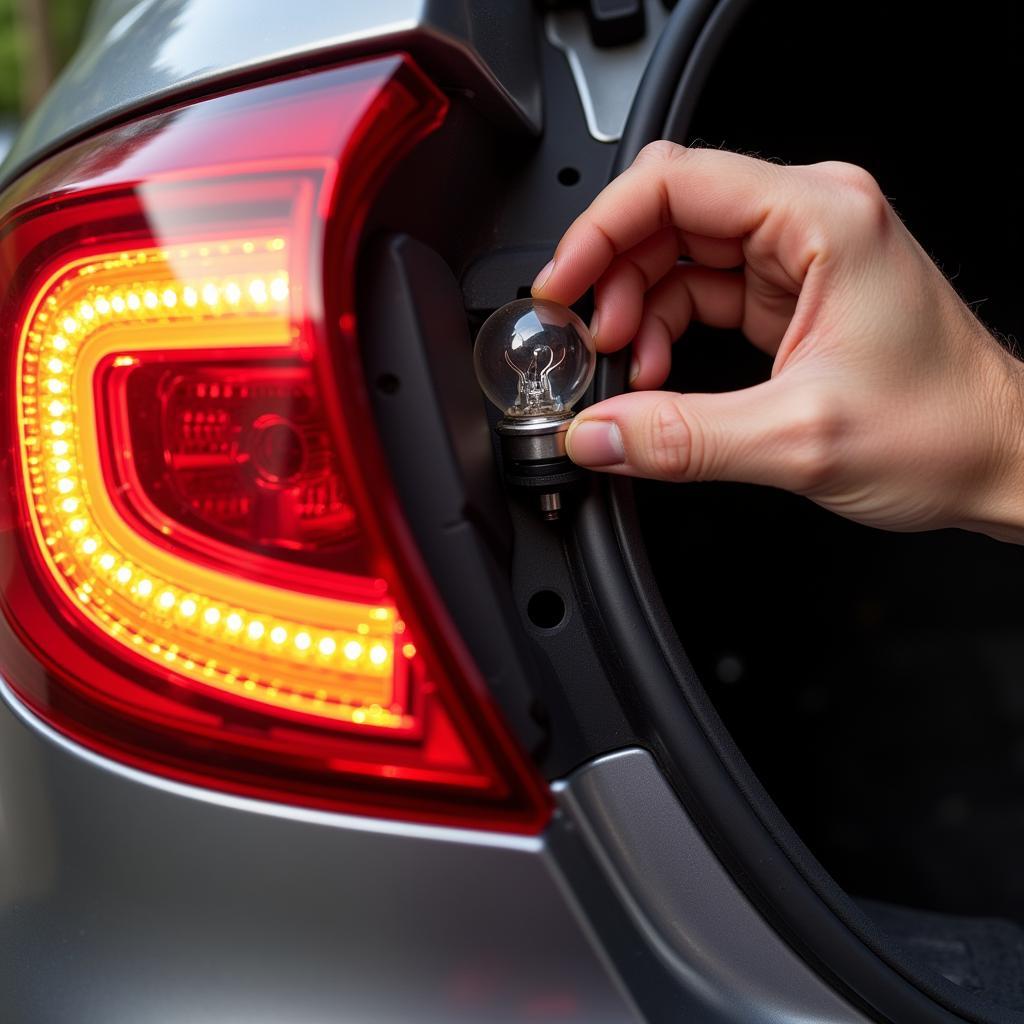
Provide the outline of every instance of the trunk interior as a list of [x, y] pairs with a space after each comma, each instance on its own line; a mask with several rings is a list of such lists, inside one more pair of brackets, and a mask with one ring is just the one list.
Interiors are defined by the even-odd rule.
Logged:
[[[1009, 1007], [1024, 1008], [1024, 874], [1024, 635], [1017, 603], [1024, 566], [1024, 549], [962, 532], [891, 535], [843, 521], [805, 500], [767, 489], [727, 484], [677, 486], [641, 483], [638, 492], [645, 535], [663, 595], [685, 648], [717, 709], [770, 794], [824, 866], [911, 953], [951, 979]], [[1009, 3], [975, 5], [957, 19], [933, 9], [925, 18], [875, 0], [848, 9], [845, 24], [835, 8], [802, 1], [753, 5], [728, 44], [703, 93], [688, 142], [737, 150], [793, 164], [840, 158], [869, 168], [906, 223], [987, 326], [1014, 347], [1021, 336], [1018, 167], [1010, 152], [1019, 103], [1020, 19]], [[728, 390], [767, 378], [771, 362], [736, 335], [696, 327], [677, 346], [669, 388], [685, 391]]]

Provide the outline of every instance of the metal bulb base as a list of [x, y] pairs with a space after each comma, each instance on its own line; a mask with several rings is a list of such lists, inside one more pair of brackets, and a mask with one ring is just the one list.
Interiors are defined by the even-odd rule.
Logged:
[[569, 458], [566, 451], [565, 437], [573, 417], [568, 414], [557, 417], [542, 417], [517, 419], [505, 418], [499, 421], [496, 428], [501, 439], [505, 480], [510, 486], [538, 492], [541, 511], [545, 519], [558, 520], [562, 504], [561, 497], [562, 491], [580, 482], [584, 474]]

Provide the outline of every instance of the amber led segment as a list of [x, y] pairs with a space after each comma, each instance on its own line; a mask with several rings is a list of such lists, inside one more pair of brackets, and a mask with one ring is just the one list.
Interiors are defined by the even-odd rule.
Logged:
[[220, 242], [187, 249], [141, 249], [94, 257], [62, 267], [49, 280], [34, 303], [19, 348], [18, 404], [24, 474], [34, 536], [47, 569], [78, 611], [113, 640], [193, 685], [216, 690], [239, 699], [327, 719], [395, 730], [413, 728], [405, 691], [406, 663], [416, 650], [402, 638], [404, 627], [379, 581], [363, 580], [361, 590], [370, 600], [348, 600], [274, 586], [198, 564], [146, 535], [122, 515], [105, 476], [98, 426], [99, 370], [108, 364], [125, 370], [148, 358], [187, 360], [192, 353], [216, 351], [221, 358], [255, 352], [296, 354], [285, 240], [273, 237]]

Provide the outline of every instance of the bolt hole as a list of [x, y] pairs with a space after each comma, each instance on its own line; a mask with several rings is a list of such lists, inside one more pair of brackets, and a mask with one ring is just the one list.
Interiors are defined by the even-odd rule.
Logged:
[[382, 393], [388, 395], [393, 395], [399, 390], [400, 386], [399, 378], [395, 375], [390, 373], [384, 373], [377, 378], [376, 385], [377, 389]]
[[738, 655], [731, 653], [724, 653], [717, 661], [715, 665], [715, 674], [720, 682], [730, 686], [741, 682], [745, 674], [745, 666], [743, 661]]
[[543, 629], [552, 629], [560, 625], [564, 620], [566, 612], [565, 602], [559, 594], [550, 590], [541, 590], [532, 595], [527, 606], [527, 613], [530, 620], [537, 627]]
[[557, 174], [557, 178], [560, 184], [567, 187], [574, 186], [579, 183], [581, 175], [578, 169], [574, 167], [568, 166], [560, 169]]

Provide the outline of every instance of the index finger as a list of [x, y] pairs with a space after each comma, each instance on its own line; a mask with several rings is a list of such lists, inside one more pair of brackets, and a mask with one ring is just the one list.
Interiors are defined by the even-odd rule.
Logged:
[[660, 141], [644, 148], [630, 167], [606, 187], [566, 231], [556, 249], [553, 262], [540, 273], [533, 289], [534, 296], [572, 305], [600, 277], [614, 258], [666, 225], [713, 238], [741, 238], [753, 232], [765, 219], [774, 202], [791, 189], [777, 166], [753, 158], [718, 150], [690, 149]]

